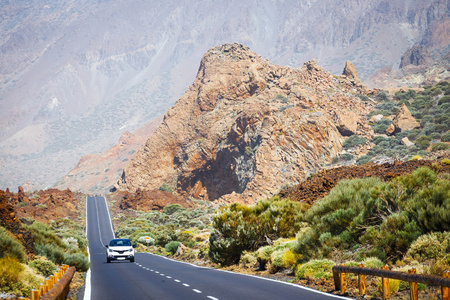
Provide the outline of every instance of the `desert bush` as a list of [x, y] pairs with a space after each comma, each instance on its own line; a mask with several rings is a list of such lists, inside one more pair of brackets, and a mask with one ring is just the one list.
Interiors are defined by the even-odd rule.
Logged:
[[392, 121], [388, 119], [381, 119], [373, 128], [374, 132], [377, 133], [382, 134], [386, 133], [386, 131], [389, 125], [392, 124]]
[[434, 144], [433, 144], [432, 148], [432, 152], [433, 152], [449, 149], [450, 146], [448, 144], [444, 143], [436, 143]]
[[255, 250], [263, 246], [268, 244], [268, 240], [275, 240], [281, 237], [294, 237], [298, 230], [300, 225], [301, 204], [285, 200], [278, 200], [278, 198], [260, 201], [252, 206], [237, 203], [221, 208], [220, 212], [213, 216], [213, 225], [216, 230], [210, 237], [210, 256], [213, 261], [223, 264], [232, 264], [239, 261], [240, 255], [243, 251]]
[[450, 165], [450, 159], [445, 158], [442, 160], [442, 164], [449, 165]]
[[377, 93], [375, 97], [377, 101], [381, 102], [384, 101], [388, 101], [389, 99], [387, 93], [385, 91], [381, 91]]
[[181, 210], [187, 210], [184, 208], [179, 204], [171, 204], [166, 206], [165, 206], [163, 210], [163, 214], [164, 213], [168, 215], [171, 215]]
[[259, 264], [261, 269], [265, 269], [267, 263], [270, 262], [272, 253], [274, 252], [274, 248], [271, 246], [264, 246], [260, 248], [255, 252], [255, 255]]
[[450, 131], [446, 133], [441, 136], [441, 141], [446, 142], [450, 142]]
[[170, 193], [174, 192], [173, 191], [171, 187], [165, 183], [163, 183], [159, 188], [159, 190]]
[[348, 149], [356, 146], [361, 145], [366, 143], [366, 139], [363, 137], [356, 135], [352, 135], [344, 141], [343, 146], [344, 149]]
[[421, 149], [425, 149], [429, 147], [430, 145], [431, 139], [432, 141], [431, 137], [427, 136], [420, 136], [416, 139], [415, 144], [415, 145]]
[[54, 231], [51, 230], [49, 226], [43, 223], [35, 221], [30, 225], [25, 227], [33, 234], [37, 245], [38, 244], [53, 244], [58, 247], [62, 249], [66, 249], [67, 246], [65, 244], [62, 240], [62, 239], [57, 236]]
[[178, 241], [171, 241], [165, 245], [165, 251], [172, 254], [172, 255], [176, 253], [181, 243]]
[[38, 289], [40, 283], [44, 282], [44, 277], [35, 270], [26, 265], [22, 265], [17, 259], [9, 257], [0, 258], [0, 291], [13, 294], [20, 296], [29, 296], [32, 289]]
[[341, 155], [340, 158], [341, 160], [346, 161], [350, 161], [352, 160], [354, 156], [352, 154], [348, 153], [345, 153]]
[[239, 264], [241, 267], [246, 268], [255, 268], [257, 263], [257, 259], [253, 253], [243, 253], [243, 254], [240, 259]]
[[366, 257], [362, 262], [366, 268], [380, 268], [384, 266], [384, 264], [379, 258], [375, 257]]
[[436, 259], [442, 257], [444, 257], [446, 253], [450, 252], [450, 232], [432, 232], [432, 233], [420, 236], [417, 240], [412, 243], [405, 256], [421, 262], [431, 259]]
[[298, 269], [296, 274], [299, 279], [316, 279], [320, 278], [331, 279], [333, 276], [332, 271], [332, 267], [336, 264], [332, 261], [327, 259], [320, 260], [312, 260], [304, 264], [300, 265]]
[[20, 281], [20, 273], [24, 270], [24, 266], [15, 258], [7, 256], [3, 256], [5, 257], [0, 258], [0, 287], [1, 291], [7, 293], [11, 292], [16, 293], [19, 287]]
[[20, 261], [21, 262], [25, 262], [26, 260], [26, 255], [25, 250], [22, 244], [16, 240], [8, 233], [6, 229], [0, 226], [0, 258], [10, 256], [8, 257], [14, 258]]
[[80, 253], [76, 253], [74, 254], [70, 254], [65, 256], [64, 261], [64, 263], [70, 266], [74, 266], [78, 272], [85, 272], [89, 269], [90, 265], [89, 258], [84, 255]]
[[371, 161], [372, 157], [369, 155], [365, 155], [360, 157], [356, 159], [356, 165], [358, 166], [362, 165]]
[[438, 105], [442, 105], [446, 103], [450, 103], [450, 95], [446, 95], [442, 97], [441, 97], [438, 103]]
[[[394, 294], [399, 292], [400, 288], [401, 281], [399, 280], [393, 279], [389, 279], [389, 288], [391, 293]], [[382, 279], [378, 277], [377, 280], [377, 284], [379, 292], [382, 293]]]
[[63, 249], [57, 245], [56, 246], [53, 242], [52, 244], [48, 244], [36, 243], [35, 246], [35, 251], [37, 255], [43, 256], [57, 264], [62, 264], [64, 261], [65, 257], [65, 253]]
[[29, 263], [29, 266], [35, 269], [40, 272], [43, 276], [48, 277], [56, 272], [57, 269], [55, 264], [52, 262], [48, 260], [42, 259], [37, 259]]

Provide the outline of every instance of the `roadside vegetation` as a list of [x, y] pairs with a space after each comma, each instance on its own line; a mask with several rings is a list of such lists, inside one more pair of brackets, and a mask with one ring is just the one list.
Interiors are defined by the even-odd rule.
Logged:
[[[385, 264], [390, 264], [394, 270], [405, 271], [414, 266], [420, 273], [439, 275], [450, 269], [450, 174], [439, 172], [439, 168], [418, 168], [413, 173], [400, 176], [386, 183], [375, 177], [361, 179], [343, 180], [325, 197], [316, 201], [312, 206], [275, 197], [270, 199], [262, 200], [251, 206], [236, 203], [218, 208], [203, 203], [193, 211], [176, 204], [167, 206], [163, 212], [137, 212], [138, 218], [119, 215], [122, 224], [115, 233], [121, 237], [127, 237], [139, 245], [138, 249], [168, 256], [172, 256], [200, 264], [225, 267], [233, 267], [254, 272], [263, 271], [273, 274], [281, 272], [293, 274], [296, 280], [332, 279], [332, 266], [342, 263], [352, 266], [362, 263], [367, 267], [379, 268]], [[393, 283], [393, 292], [408, 289], [409, 285], [399, 281]]]
[[23, 225], [27, 230], [31, 232], [34, 238], [34, 254], [28, 256], [25, 248], [12, 233], [0, 225], [0, 295], [30, 296], [31, 289], [39, 289], [39, 285], [45, 281], [45, 278], [51, 275], [63, 264], [67, 264], [71, 266], [75, 266], [78, 272], [85, 272], [89, 267], [89, 262], [86, 250], [88, 242], [84, 234], [83, 227], [68, 219], [62, 219], [50, 222], [48, 225], [36, 221], [30, 220], [30, 225]]

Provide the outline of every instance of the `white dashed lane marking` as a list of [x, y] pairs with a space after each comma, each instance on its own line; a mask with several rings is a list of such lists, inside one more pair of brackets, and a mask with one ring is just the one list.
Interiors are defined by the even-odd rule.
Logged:
[[[169, 279], [173, 279], [172, 278], [171, 276], [166, 276], [166, 275], [152, 269], [147, 268], [141, 265], [136, 263], [136, 265], [137, 265], [142, 268], [148, 271], [155, 272], [153, 273], [160, 274], [160, 276], [164, 276]], [[215, 300], [219, 300], [219, 299], [212, 296], [207, 296], [208, 299]], [[200, 294], [202, 293], [203, 292], [197, 289], [193, 289], [193, 291], [199, 294]], [[184, 287], [189, 287], [190, 285], [186, 283], [182, 283]], [[177, 279], [174, 279], [175, 282], [180, 283], [181, 281]]]

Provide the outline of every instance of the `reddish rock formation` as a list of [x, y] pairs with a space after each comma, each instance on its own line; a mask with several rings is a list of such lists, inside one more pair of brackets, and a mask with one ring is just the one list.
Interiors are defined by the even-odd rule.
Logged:
[[175, 195], [169, 192], [166, 192], [159, 190], [144, 191], [139, 189], [134, 193], [130, 193], [125, 191], [117, 193], [113, 198], [117, 200], [118, 206], [121, 210], [126, 210], [130, 209], [142, 211], [146, 211], [157, 210], [162, 211], [165, 206], [172, 204], [179, 204], [184, 207], [189, 208], [192, 206], [188, 199]]
[[83, 202], [86, 195], [79, 193], [75, 193], [67, 189], [63, 191], [55, 189], [41, 190], [33, 193], [29, 195], [23, 192], [23, 189], [19, 187], [19, 191], [17, 194], [6, 192], [8, 198], [9, 204], [15, 207], [15, 212], [19, 218], [28, 218], [36, 220], [40, 222], [47, 223], [51, 220], [55, 220], [63, 218], [68, 218], [74, 221], [80, 221], [80, 217], [84, 212], [84, 206]]
[[[138, 151], [124, 171], [121, 179], [114, 186], [119, 190], [135, 191], [157, 189], [165, 183], [181, 194], [209, 200], [252, 202], [277, 193], [282, 185], [300, 182], [310, 173], [321, 169], [321, 165], [330, 161], [342, 148], [343, 137], [337, 127], [345, 134], [347, 130], [370, 137], [371, 132], [363, 118], [357, 117], [365, 114], [371, 109], [354, 94], [365, 93], [365, 88], [346, 78], [333, 76], [317, 65], [315, 61], [308, 62], [298, 69], [277, 66], [265, 60], [244, 46], [237, 44], [228, 44], [210, 49], [203, 57], [197, 76], [193, 84], [171, 109], [166, 112], [163, 122], [148, 140], [144, 148]], [[353, 115], [350, 123], [344, 122], [342, 118], [334, 118], [336, 112]]]
[[350, 79], [354, 80], [354, 81], [359, 83], [361, 82], [358, 75], [357, 71], [353, 64], [349, 61], [346, 61], [346, 63], [342, 74]]
[[[361, 166], [345, 166], [321, 171], [313, 175], [306, 180], [299, 184], [284, 190], [279, 195], [283, 198], [287, 198], [293, 201], [305, 202], [309, 204], [313, 204], [315, 200], [322, 198], [328, 194], [331, 190], [340, 180], [344, 179], [361, 178], [374, 176], [386, 181], [398, 176], [409, 173], [420, 167], [428, 167], [432, 168], [432, 163], [438, 163], [440, 172], [450, 172], [450, 165], [444, 164], [439, 161], [425, 160], [410, 160], [412, 161], [402, 162], [397, 161], [393, 164], [387, 163], [382, 164], [368, 163]], [[446, 155], [441, 157], [450, 157], [450, 152], [446, 152]]]
[[22, 227], [22, 224], [14, 209], [14, 206], [9, 203], [11, 193], [0, 190], [0, 226], [4, 227], [14, 235], [25, 247], [27, 254], [34, 254], [34, 239], [33, 235]]

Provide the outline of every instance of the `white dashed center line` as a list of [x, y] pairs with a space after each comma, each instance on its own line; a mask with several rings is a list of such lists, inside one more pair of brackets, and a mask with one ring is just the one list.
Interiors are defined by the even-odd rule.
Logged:
[[[165, 274], [161, 273], [158, 271], [153, 270], [136, 263], [138, 266], [148, 271], [155, 272], [156, 274], [160, 274], [160, 276], [164, 276], [168, 279], [172, 279], [172, 277], [170, 276], [166, 276]], [[219, 299], [212, 296], [207, 296], [208, 299], [215, 300], [219, 300]], [[193, 291], [199, 294], [200, 294], [202, 293], [203, 292], [197, 289], [193, 289]], [[182, 283], [184, 287], [189, 287], [190, 285], [186, 283]], [[181, 281], [177, 279], [174, 279], [175, 282], [180, 283]]]

